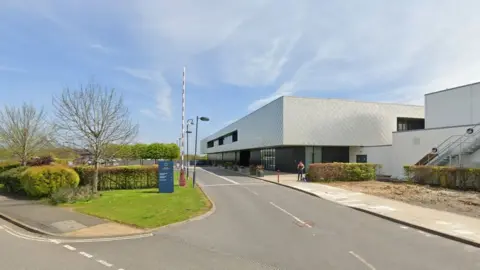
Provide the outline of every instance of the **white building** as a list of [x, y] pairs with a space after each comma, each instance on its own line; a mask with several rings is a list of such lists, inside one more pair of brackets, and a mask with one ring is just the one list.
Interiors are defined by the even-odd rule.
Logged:
[[255, 164], [263, 164], [266, 169], [273, 170], [277, 169], [288, 172], [295, 171], [297, 162], [301, 160], [305, 162], [307, 166], [313, 162], [367, 162], [383, 164], [383, 173], [392, 172], [390, 160], [392, 153], [392, 132], [404, 129], [424, 129], [424, 110], [423, 106], [376, 103], [333, 99], [323, 99], [292, 97], [281, 97], [211, 135], [201, 141], [201, 151], [207, 154], [210, 160], [237, 162], [242, 165]]
[[[295, 171], [296, 163], [301, 160], [307, 165], [313, 162], [369, 162], [383, 165], [380, 173], [399, 177], [403, 176], [403, 166], [416, 164], [429, 165], [449, 165], [475, 167], [480, 164], [480, 124], [480, 93], [480, 82], [432, 93], [425, 95], [425, 107], [419, 106], [381, 103], [361, 102], [346, 100], [291, 97], [281, 97], [211, 135], [201, 141], [201, 151], [209, 156], [210, 160], [235, 162], [242, 165], [255, 164], [263, 164], [268, 170]], [[436, 148], [437, 152], [433, 153], [432, 148]]]
[[[449, 165], [469, 167], [478, 167], [480, 164], [480, 151], [478, 151], [480, 144], [480, 126], [476, 126], [480, 123], [480, 83], [476, 83], [431, 93], [425, 95], [425, 129], [421, 130], [398, 132], [393, 132], [392, 151], [393, 154], [391, 159], [392, 169], [391, 173], [395, 176], [401, 176], [403, 173], [402, 165], [409, 165], [419, 163], [433, 165]], [[433, 151], [434, 146], [438, 149], [436, 155], [425, 156]], [[472, 134], [467, 134], [468, 128], [471, 128]], [[424, 156], [426, 160], [421, 160]]]

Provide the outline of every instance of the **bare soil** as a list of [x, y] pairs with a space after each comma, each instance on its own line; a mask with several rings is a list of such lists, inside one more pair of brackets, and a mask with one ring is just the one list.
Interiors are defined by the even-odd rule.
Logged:
[[333, 182], [324, 184], [349, 190], [400, 201], [415, 205], [464, 215], [477, 218], [480, 218], [480, 192], [459, 191], [440, 188], [403, 183], [395, 183], [375, 181], [365, 181], [363, 182]]

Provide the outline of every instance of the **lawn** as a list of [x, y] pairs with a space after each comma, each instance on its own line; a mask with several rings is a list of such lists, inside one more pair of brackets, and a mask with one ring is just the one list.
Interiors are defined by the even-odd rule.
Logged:
[[154, 228], [181, 221], [197, 216], [208, 211], [211, 207], [211, 203], [199, 188], [193, 188], [190, 180], [185, 188], [178, 186], [178, 173], [175, 176], [175, 192], [170, 194], [160, 194], [157, 189], [118, 190], [102, 192], [100, 197], [90, 201], [63, 205], [69, 207], [79, 212], [142, 228]]

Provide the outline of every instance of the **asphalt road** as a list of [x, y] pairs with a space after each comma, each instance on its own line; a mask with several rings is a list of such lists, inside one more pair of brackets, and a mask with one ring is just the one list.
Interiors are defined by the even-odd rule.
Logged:
[[[219, 169], [208, 169], [221, 177], [200, 170], [197, 174], [198, 181], [217, 206], [215, 213], [203, 219], [176, 226], [164, 228], [156, 232], [153, 237], [131, 240], [85, 243], [48, 243], [22, 239], [7, 232], [5, 228], [0, 230], [0, 269], [122, 269], [126, 270], [139, 269], [282, 269], [403, 270], [480, 269], [480, 250], [457, 242], [420, 232], [416, 230], [293, 190]], [[90, 258], [79, 252], [85, 252]]]

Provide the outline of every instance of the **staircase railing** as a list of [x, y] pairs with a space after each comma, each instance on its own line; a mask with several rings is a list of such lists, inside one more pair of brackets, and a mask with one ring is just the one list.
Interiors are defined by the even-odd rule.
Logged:
[[[480, 134], [480, 128], [476, 130], [474, 130], [478, 127], [480, 127], [480, 123], [477, 124], [470, 128], [473, 129], [473, 133], [470, 134], [466, 133], [462, 135], [458, 138], [452, 142], [447, 144], [441, 149], [437, 146], [437, 157], [431, 160], [432, 161], [428, 164], [436, 163], [442, 160], [446, 157], [452, 154], [453, 150], [460, 148], [460, 152], [463, 152], [462, 146], [463, 147], [465, 142], [466, 142], [470, 139], [474, 138]], [[463, 153], [458, 153], [461, 154]]]

